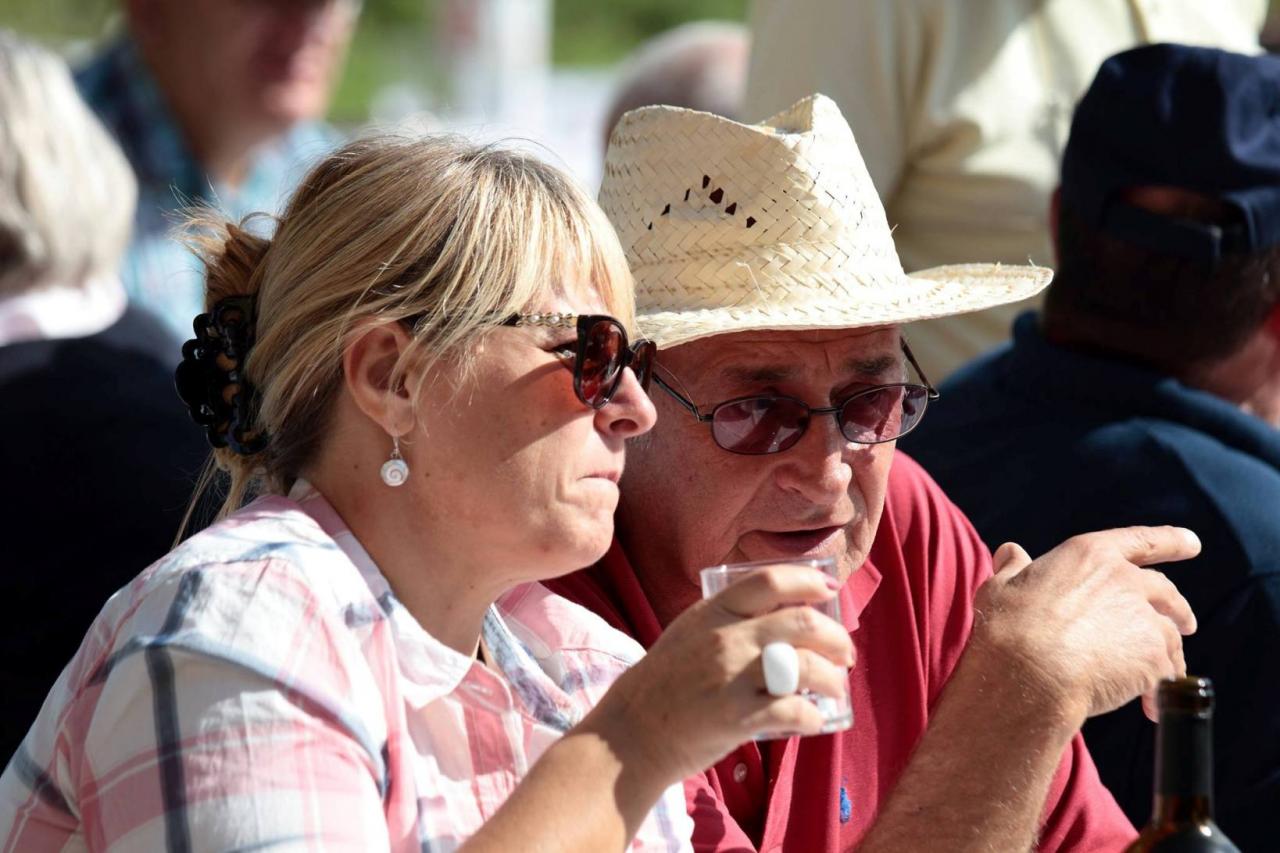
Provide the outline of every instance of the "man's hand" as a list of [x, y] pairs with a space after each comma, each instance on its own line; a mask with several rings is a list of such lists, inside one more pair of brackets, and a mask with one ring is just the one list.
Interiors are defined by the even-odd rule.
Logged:
[[1186, 674], [1181, 638], [1196, 631], [1195, 614], [1165, 574], [1143, 567], [1195, 557], [1200, 551], [1199, 539], [1189, 530], [1173, 527], [1133, 527], [1076, 536], [1034, 561], [1016, 544], [1006, 543], [994, 554], [995, 574], [979, 591], [975, 602], [978, 612], [970, 648], [1005, 678], [1017, 681], [1031, 700], [1046, 701], [1045, 707], [1063, 712], [1077, 727], [1088, 717], [1114, 710], [1141, 693], [1148, 716], [1155, 720], [1152, 696], [1160, 680]]

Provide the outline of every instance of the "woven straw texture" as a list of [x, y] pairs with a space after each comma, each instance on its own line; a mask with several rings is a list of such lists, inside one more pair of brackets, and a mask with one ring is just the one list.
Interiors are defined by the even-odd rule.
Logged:
[[901, 323], [972, 311], [1026, 298], [1047, 286], [1053, 273], [1047, 268], [975, 263], [935, 268], [907, 276], [902, 270], [884, 212], [847, 123], [832, 100], [815, 94], [760, 125], [745, 125], [710, 114], [670, 107], [646, 107], [625, 114], [611, 137], [599, 201], [617, 230], [635, 275], [638, 318], [642, 333], [667, 347], [712, 335], [741, 330], [851, 328]]

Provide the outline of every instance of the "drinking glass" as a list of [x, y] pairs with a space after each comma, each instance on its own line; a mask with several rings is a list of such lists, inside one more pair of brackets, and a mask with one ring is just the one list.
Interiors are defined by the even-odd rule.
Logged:
[[[700, 575], [703, 598], [710, 598], [743, 577], [770, 566], [790, 566], [814, 568], [831, 577], [837, 577], [836, 560], [831, 557], [782, 559], [723, 565], [701, 569]], [[816, 706], [822, 714], [824, 724], [821, 733], [825, 734], [849, 729], [853, 723], [853, 714], [846, 680], [839, 696], [828, 696], [802, 689], [801, 694]], [[839, 598], [838, 594], [829, 600], [812, 606], [837, 622], [841, 621]], [[766, 732], [757, 735], [756, 739], [763, 740], [789, 737], [794, 733], [782, 732]]]

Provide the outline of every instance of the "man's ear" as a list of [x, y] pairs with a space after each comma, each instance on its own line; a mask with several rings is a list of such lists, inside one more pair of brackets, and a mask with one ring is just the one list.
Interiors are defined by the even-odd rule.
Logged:
[[1055, 266], [1060, 263], [1061, 253], [1059, 243], [1059, 227], [1061, 212], [1061, 185], [1057, 185], [1054, 190], [1049, 201], [1048, 219], [1049, 231], [1053, 248]]
[[358, 408], [389, 435], [398, 437], [408, 432], [414, 425], [414, 407], [410, 388], [415, 388], [418, 377], [413, 371], [403, 371], [399, 377], [394, 377], [396, 367], [411, 342], [410, 334], [399, 322], [368, 322], [358, 327], [344, 351], [342, 362], [344, 384]]

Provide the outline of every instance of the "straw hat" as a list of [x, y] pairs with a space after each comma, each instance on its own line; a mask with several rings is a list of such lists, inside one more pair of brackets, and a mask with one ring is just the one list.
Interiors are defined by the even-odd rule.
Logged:
[[861, 327], [902, 323], [978, 310], [1024, 299], [1043, 289], [1053, 276], [1050, 268], [993, 264], [946, 265], [906, 276], [898, 258], [886, 217], [850, 129], [833, 100], [814, 94], [760, 125], [746, 125], [707, 113], [665, 106], [640, 108], [624, 115], [611, 136], [599, 201], [619, 233], [635, 278], [640, 331], [666, 347], [713, 335], [752, 329], [793, 330]]

